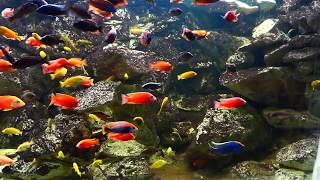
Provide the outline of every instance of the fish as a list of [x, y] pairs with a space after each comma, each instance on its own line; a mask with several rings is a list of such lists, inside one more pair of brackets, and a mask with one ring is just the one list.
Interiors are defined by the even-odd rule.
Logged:
[[192, 4], [197, 5], [206, 5], [220, 1], [218, 0], [193, 0], [192, 3]]
[[7, 19], [13, 16], [14, 12], [14, 8], [6, 8], [2, 10], [1, 15], [3, 18]]
[[183, 12], [183, 10], [179, 8], [172, 8], [169, 10], [169, 14], [172, 16], [178, 16], [182, 14]]
[[40, 51], [39, 54], [42, 59], [45, 59], [47, 56], [46, 52], [42, 51]]
[[245, 146], [241, 143], [237, 141], [227, 141], [229, 142], [218, 143], [212, 142], [209, 144], [210, 150], [211, 153], [225, 155], [240, 153], [243, 149]]
[[82, 150], [92, 148], [96, 146], [99, 146], [100, 144], [99, 139], [95, 138], [91, 139], [84, 139], [77, 143], [76, 148], [77, 148]]
[[13, 68], [12, 64], [8, 61], [3, 59], [0, 59], [0, 72], [4, 72], [8, 73], [15, 72], [18, 70], [14, 68]]
[[15, 9], [12, 16], [8, 18], [9, 21], [13, 21], [17, 19], [24, 18], [28, 17], [30, 14], [36, 11], [38, 7], [37, 4], [36, 4], [32, 2], [26, 2]]
[[37, 99], [37, 95], [29, 90], [25, 90], [21, 96], [21, 98], [24, 102], [28, 103], [32, 103], [33, 102]]
[[60, 82], [60, 87], [63, 88], [68, 87], [66, 88], [73, 87], [77, 87], [81, 85], [82, 86], [89, 87], [93, 85], [93, 79], [89, 78], [91, 77], [83, 76], [74, 76], [72, 77], [65, 79], [67, 80], [61, 81]]
[[128, 73], [125, 73], [123, 76], [124, 79], [127, 80], [129, 79], [129, 77]]
[[44, 64], [48, 64], [49, 62], [48, 63], [47, 59], [37, 56], [31, 56], [25, 55], [27, 56], [23, 56], [18, 59], [12, 66], [17, 69], [23, 69], [34, 66]]
[[36, 10], [38, 14], [39, 13], [45, 15], [53, 16], [57, 16], [66, 15], [68, 14], [68, 9], [66, 5], [47, 4], [45, 5], [43, 5]]
[[89, 11], [97, 15], [102, 17], [107, 20], [111, 18], [113, 15], [111, 12], [104, 11], [99, 9], [95, 7], [90, 4], [89, 5]]
[[151, 42], [152, 39], [151, 34], [150, 32], [146, 31], [142, 33], [140, 39], [140, 44], [144, 46], [148, 46]]
[[153, 103], [158, 99], [155, 96], [148, 92], [134, 92], [136, 93], [122, 94], [122, 96], [121, 94], [122, 104], [148, 104]]
[[95, 159], [92, 163], [91, 166], [96, 167], [97, 167], [103, 164], [103, 160], [99, 159]]
[[2, 155], [0, 155], [0, 166], [8, 166], [13, 165], [16, 161], [6, 156]]
[[103, 27], [102, 26], [98, 26], [96, 22], [95, 22], [91, 20], [86, 19], [78, 21], [73, 24], [73, 27], [79, 30], [86, 32], [98, 32], [102, 33], [103, 32], [102, 29]]
[[142, 85], [143, 90], [144, 89], [149, 90], [156, 90], [161, 88], [162, 86], [162, 84], [161, 83], [153, 82], [149, 82]]
[[85, 39], [79, 39], [78, 41], [77, 39], [77, 44], [84, 45], [90, 45], [94, 44], [90, 41]]
[[134, 140], [135, 138], [134, 134], [132, 133], [108, 133], [108, 135], [107, 135], [109, 140], [120, 141], [127, 141]]
[[79, 107], [78, 99], [72, 96], [64, 94], [58, 93], [56, 94], [51, 94], [51, 101], [49, 105], [49, 106], [54, 105], [60, 107], [62, 107], [64, 109], [73, 109], [77, 107]]
[[32, 36], [28, 38], [27, 38], [25, 42], [27, 43], [25, 44], [32, 46], [30, 47], [34, 47], [38, 49], [39, 48], [46, 48], [46, 45], [43, 44], [39, 41], [33, 37]]
[[74, 4], [72, 5], [71, 5], [70, 9], [72, 13], [81, 18], [86, 19], [91, 19], [92, 17], [93, 16], [89, 13], [88, 9], [83, 6], [79, 4]]
[[175, 151], [172, 151], [174, 150], [170, 147], [166, 148], [168, 149], [163, 150], [164, 154], [167, 156], [174, 156], [175, 155]]
[[106, 81], [111, 81], [115, 80], [115, 76], [114, 75], [110, 75], [112, 76], [107, 77]]
[[48, 46], [52, 46], [57, 45], [63, 43], [64, 43], [64, 42], [61, 37], [60, 35], [50, 34], [51, 35], [46, 35], [42, 37], [39, 39], [36, 38], [40, 38], [35, 34], [33, 32], [32, 36], [38, 40], [43, 44], [44, 44]]
[[163, 99], [159, 110], [157, 114], [157, 116], [160, 116], [161, 112], [162, 112], [163, 108], [167, 106], [169, 99], [168, 97], [164, 97], [164, 99]]
[[65, 159], [65, 155], [64, 155], [63, 151], [60, 150], [57, 155], [57, 158], [61, 160]]
[[311, 82], [311, 86], [313, 90], [316, 88], [320, 86], [320, 80], [315, 80]]
[[83, 70], [86, 65], [87, 67], [87, 61], [85, 59], [79, 58], [71, 58], [67, 60], [69, 61], [68, 62], [67, 67], [75, 68], [76, 67], [83, 68]]
[[64, 42], [64, 44], [72, 50], [78, 53], [79, 52], [81, 51], [76, 47], [76, 46], [74, 42], [68, 35], [69, 34], [63, 33], [61, 33], [61, 37]]
[[128, 133], [132, 133], [138, 130], [138, 128], [133, 124], [129, 122], [125, 121], [117, 121], [115, 122], [109, 122], [106, 124], [102, 126], [102, 133], [103, 135], [111, 132], [112, 133], [121, 133], [123, 134]]
[[186, 72], [185, 72], [177, 76], [178, 81], [179, 80], [183, 80], [187, 79], [192, 78], [198, 75], [196, 72], [192, 71], [188, 71]]
[[185, 1], [183, 0], [170, 0], [170, 3], [179, 4], [183, 3]]
[[14, 109], [18, 109], [23, 107], [25, 106], [25, 102], [22, 101], [22, 100], [15, 96], [0, 96], [0, 110], [3, 111], [10, 111]]
[[1, 35], [6, 38], [12, 40], [16, 40], [20, 41], [24, 40], [24, 37], [23, 36], [19, 36], [18, 33], [4, 26], [0, 26], [0, 35]]
[[223, 15], [223, 20], [224, 18], [227, 22], [236, 23], [238, 21], [238, 17], [240, 14], [239, 12], [238, 15], [236, 10], [232, 10], [227, 12], [226, 12], [224, 16]]
[[55, 80], [54, 79], [63, 77], [67, 74], [68, 70], [67, 69], [63, 67], [64, 68], [59, 69], [54, 72], [54, 74], [50, 74], [50, 76], [51, 80]]
[[134, 117], [133, 120], [133, 121], [138, 122], [141, 124], [144, 124], [144, 121], [143, 117], [137, 116], [138, 117]]
[[116, 12], [116, 8], [115, 7], [111, 2], [104, 0], [88, 0], [89, 5], [90, 5], [102, 11], [109, 12], [111, 13]]
[[3, 133], [10, 136], [14, 135], [21, 136], [22, 136], [22, 131], [16, 128], [10, 127], [8, 128], [6, 128], [2, 130], [2, 134]]
[[143, 28], [136, 27], [132, 27], [129, 29], [130, 33], [130, 34], [139, 35], [140, 35], [144, 32], [147, 31]]
[[65, 46], [63, 48], [64, 51], [71, 52], [73, 50], [69, 47]]
[[173, 67], [169, 62], [160, 60], [161, 61], [157, 61], [149, 64], [149, 68], [154, 71], [166, 72], [170, 72], [173, 68]]
[[73, 162], [73, 169], [78, 176], [81, 177], [82, 173], [80, 172], [79, 167], [77, 163]]
[[31, 146], [32, 145], [35, 143], [32, 141], [28, 141], [26, 142], [25, 142], [19, 145], [16, 151], [18, 152], [22, 152], [28, 150]]
[[[7, 46], [6, 48], [5, 46], [5, 51], [8, 51], [6, 52], [10, 53], [12, 52], [11, 48]], [[0, 57], [4, 57], [5, 56], [5, 52], [3, 51], [0, 49]], [[3, 47], [2, 46], [2, 48], [3, 48]]]
[[117, 32], [115, 28], [112, 28], [106, 35], [105, 39], [104, 40], [105, 43], [107, 44], [111, 44], [115, 42], [117, 36]]
[[186, 62], [190, 60], [194, 57], [192, 53], [190, 52], [183, 52], [178, 56], [177, 60], [182, 62]]
[[97, 122], [101, 121], [101, 118], [94, 114], [88, 114], [88, 118], [91, 120], [93, 120]]
[[168, 163], [166, 162], [168, 161], [162, 160], [164, 159], [160, 159], [156, 161], [149, 166], [150, 169], [157, 169], [161, 168]]
[[61, 58], [51, 61], [49, 61], [49, 64], [44, 64], [42, 65], [43, 73], [44, 74], [48, 74], [53, 73], [58, 70], [64, 67], [70, 66], [69, 65], [69, 63], [67, 59], [65, 58]]
[[245, 105], [246, 103], [247, 102], [243, 99], [239, 97], [234, 97], [232, 98], [224, 99], [219, 102], [217, 101], [215, 102], [214, 109], [229, 108], [239, 108]]
[[4, 48], [5, 47], [0, 46], [0, 52], [3, 57], [4, 55], [8, 62], [9, 61], [12, 65], [15, 61], [15, 58], [14, 57], [10, 55], [11, 51], [12, 50], [8, 47]]
[[183, 28], [182, 36], [185, 40], [190, 41], [196, 40], [196, 37], [191, 30], [187, 28]]
[[206, 165], [207, 165], [209, 161], [208, 158], [202, 157], [200, 157], [192, 161], [192, 166], [195, 168], [202, 168]]
[[40, 7], [44, 5], [47, 5], [48, 4], [47, 1], [43, 0], [29, 0], [31, 1], [36, 4], [37, 4], [38, 7]]
[[202, 30], [193, 30], [192, 32], [196, 39], [199, 40], [207, 38], [207, 37], [210, 33], [208, 31]]
[[295, 29], [291, 29], [285, 34], [290, 38], [292, 38], [298, 35], [298, 31]]
[[128, 4], [128, 0], [107, 0], [110, 2], [116, 7], [120, 7]]

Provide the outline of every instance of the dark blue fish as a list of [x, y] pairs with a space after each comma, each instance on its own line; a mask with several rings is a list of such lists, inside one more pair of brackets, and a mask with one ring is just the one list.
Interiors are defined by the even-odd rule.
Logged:
[[213, 153], [223, 155], [230, 155], [240, 153], [245, 146], [241, 143], [237, 141], [229, 141], [227, 142], [221, 143], [217, 143], [211, 142], [213, 143], [209, 144], [210, 148], [210, 152]]
[[178, 61], [184, 62], [188, 61], [194, 57], [192, 53], [188, 52], [185, 52], [181, 53], [177, 59], [178, 59]]
[[14, 10], [14, 14], [10, 17], [8, 19], [9, 21], [13, 21], [17, 19], [24, 18], [31, 14], [32, 13], [38, 8], [37, 4], [30, 2], [26, 2], [28, 3], [25, 3], [21, 5], [17, 8]]
[[8, 61], [12, 64], [14, 64], [16, 61], [14, 57], [10, 55], [10, 53], [5, 49], [7, 48], [5, 48], [1, 46], [0, 45], [0, 50], [1, 50]]
[[38, 7], [40, 7], [44, 5], [45, 5], [49, 4], [44, 0], [31, 0], [29, 1], [35, 4], [37, 4]]
[[74, 4], [70, 7], [71, 13], [72, 11], [75, 15], [84, 19], [91, 19], [92, 17], [87, 8], [79, 4]]
[[90, 20], [84, 19], [86, 20], [81, 20], [77, 22], [74, 23], [73, 26], [74, 27], [77, 29], [81, 30], [82, 31], [91, 32], [95, 32], [97, 31], [102, 32], [102, 27], [98, 26], [97, 23], [91, 20]]
[[119, 121], [115, 122], [110, 122], [105, 125], [102, 126], [102, 130], [103, 134], [110, 133], [110, 132], [115, 133], [132, 133], [138, 130], [138, 129], [134, 124], [124, 121]]
[[115, 7], [112, 3], [108, 1], [96, 0], [89, 0], [89, 4], [103, 11], [106, 11], [111, 13], [116, 12], [116, 8]]
[[59, 5], [51, 4], [47, 4], [42, 6], [37, 9], [37, 12], [41, 14], [55, 16], [63, 15], [67, 15], [68, 13], [68, 9], [66, 5]]
[[178, 16], [182, 14], [183, 12], [183, 10], [179, 8], [172, 8], [169, 10], [169, 14], [172, 16]]
[[39, 56], [23, 56], [18, 59], [20, 60], [18, 60], [14, 63], [13, 63], [12, 67], [16, 68], [17, 69], [24, 69], [30, 67], [32, 67], [37, 65], [46, 64], [44, 63], [49, 64], [48, 60], [44, 58], [42, 58]]
[[41, 43], [46, 45], [51, 46], [57, 45], [61, 43], [65, 43], [64, 42], [61, 37], [60, 35], [50, 34], [51, 35], [46, 35], [42, 37], [41, 37], [40, 41]]
[[195, 40], [196, 38], [196, 37], [192, 32], [192, 31], [186, 28], [184, 28], [183, 31], [182, 35], [186, 40], [191, 41]]
[[143, 85], [142, 84], [142, 88], [149, 90], [156, 90], [161, 88], [163, 86], [161, 85], [163, 84], [154, 82], [151, 82], [147, 83]]
[[115, 40], [117, 36], [117, 33], [115, 28], [112, 28], [107, 34], [105, 38], [104, 42], [108, 44], [112, 44]]

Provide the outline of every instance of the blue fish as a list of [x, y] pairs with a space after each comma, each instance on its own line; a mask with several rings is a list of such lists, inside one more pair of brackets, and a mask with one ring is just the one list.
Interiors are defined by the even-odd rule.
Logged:
[[133, 124], [125, 121], [118, 121], [116, 122], [110, 122], [105, 125], [102, 126], [102, 130], [103, 134], [110, 133], [110, 132], [115, 133], [132, 133], [139, 129]]
[[163, 84], [154, 82], [150, 82], [148, 83], [147, 83], [143, 85], [142, 86], [143, 89], [152, 90], [160, 89], [162, 86], [162, 85]]
[[67, 15], [68, 13], [68, 9], [66, 5], [61, 5], [49, 4], [45, 4], [47, 5], [43, 5], [37, 9], [37, 12], [41, 14], [55, 16], [63, 15]]
[[45, 5], [49, 4], [44, 0], [33, 0], [29, 1], [33, 3], [36, 4], [37, 4], [38, 7], [40, 7], [44, 5]]
[[210, 148], [210, 152], [215, 154], [226, 155], [235, 154], [240, 153], [245, 146], [241, 143], [237, 141], [230, 141], [226, 142], [220, 143], [211, 142], [211, 144], [209, 144]]

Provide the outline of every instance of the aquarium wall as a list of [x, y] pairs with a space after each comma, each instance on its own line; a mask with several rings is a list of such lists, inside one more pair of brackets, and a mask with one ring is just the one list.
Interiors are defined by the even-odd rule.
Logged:
[[222, 179], [274, 179], [278, 180], [311, 179], [318, 149], [320, 120], [320, 29], [320, 0], [85, 0], [46, 0], [0, 0], [0, 7], [0, 142], [0, 179], [95, 179], [161, 179], [165, 180]]

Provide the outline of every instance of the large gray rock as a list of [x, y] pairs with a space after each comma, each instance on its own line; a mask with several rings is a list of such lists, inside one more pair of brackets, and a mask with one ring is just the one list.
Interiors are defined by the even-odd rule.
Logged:
[[255, 63], [255, 59], [253, 54], [248, 52], [243, 52], [237, 51], [231, 56], [227, 59], [226, 64], [234, 64], [236, 65], [236, 69], [245, 69], [253, 67], [254, 63]]
[[275, 173], [277, 169], [274, 164], [261, 162], [253, 161], [243, 161], [233, 166], [231, 172], [235, 178], [254, 179], [263, 179], [265, 180], [272, 179], [275, 177]]
[[282, 169], [277, 170], [275, 176], [274, 180], [311, 180], [313, 174], [298, 170], [290, 169], [280, 168]]
[[134, 140], [128, 141], [122, 142], [124, 141], [113, 141], [109, 140], [100, 145], [101, 146], [99, 151], [97, 154], [98, 157], [104, 157], [102, 156], [111, 157], [124, 157], [141, 156], [142, 152], [146, 150], [145, 146], [141, 144]]
[[288, 145], [284, 147], [277, 153], [276, 158], [277, 162], [284, 166], [291, 168], [307, 171], [311, 171], [313, 170], [313, 166], [316, 158], [317, 148], [319, 140], [318, 138], [309, 138], [307, 139], [303, 139]]

